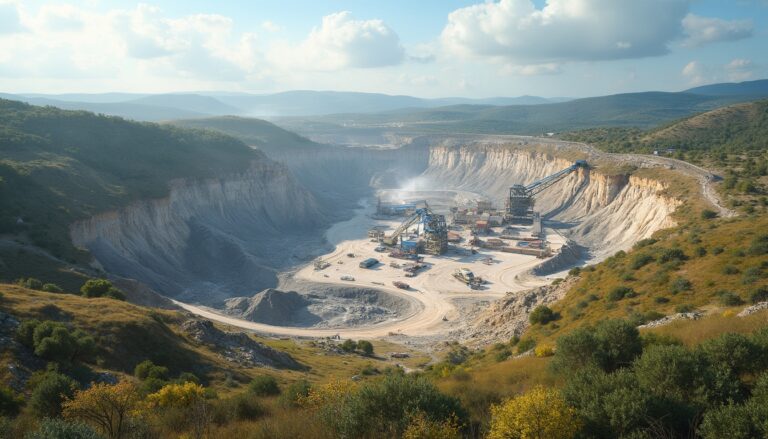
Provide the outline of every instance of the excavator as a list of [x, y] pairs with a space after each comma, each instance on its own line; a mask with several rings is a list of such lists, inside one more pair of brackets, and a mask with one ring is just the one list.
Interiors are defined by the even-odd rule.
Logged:
[[506, 217], [507, 222], [511, 222], [522, 219], [530, 221], [533, 217], [534, 196], [551, 186], [579, 168], [588, 168], [588, 163], [584, 160], [577, 160], [569, 167], [534, 182], [526, 186], [520, 184], [516, 184], [510, 187], [509, 192], [506, 209]]

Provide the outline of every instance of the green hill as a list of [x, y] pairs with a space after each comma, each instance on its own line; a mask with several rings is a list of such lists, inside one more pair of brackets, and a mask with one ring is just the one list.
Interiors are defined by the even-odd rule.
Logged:
[[249, 145], [257, 147], [268, 153], [283, 150], [287, 150], [299, 148], [313, 148], [321, 146], [300, 135], [293, 133], [261, 119], [230, 116], [223, 116], [219, 117], [177, 120], [169, 123], [181, 127], [204, 129], [210, 129], [238, 138]]
[[[73, 248], [69, 240], [68, 227], [74, 221], [107, 210], [123, 206], [135, 200], [167, 196], [169, 181], [180, 178], [209, 178], [246, 169], [252, 160], [265, 160], [263, 155], [234, 138], [214, 132], [135, 122], [85, 112], [60, 110], [52, 107], [37, 107], [13, 101], [0, 100], [0, 233], [14, 235], [19, 244], [30, 244], [46, 250], [55, 257], [70, 262], [80, 262], [83, 255]], [[16, 268], [23, 266], [18, 257], [4, 254], [8, 246], [0, 246], [4, 264], [0, 265], [0, 278], [11, 280], [17, 275]], [[26, 252], [29, 258], [38, 257], [32, 252]]]

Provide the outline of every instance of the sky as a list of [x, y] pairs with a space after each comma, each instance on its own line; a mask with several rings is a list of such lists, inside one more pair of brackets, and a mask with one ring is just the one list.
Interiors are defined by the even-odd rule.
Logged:
[[676, 91], [709, 83], [768, 78], [768, 0], [349, 0], [267, 0], [233, 1], [172, 0], [143, 2], [86, 0], [76, 2], [31, 0], [0, 0], [0, 93], [87, 93], [120, 92], [149, 93], [212, 91], [268, 93], [290, 90], [329, 90], [370, 92], [428, 97], [480, 97], [534, 95], [548, 97], [580, 97], [649, 90]]

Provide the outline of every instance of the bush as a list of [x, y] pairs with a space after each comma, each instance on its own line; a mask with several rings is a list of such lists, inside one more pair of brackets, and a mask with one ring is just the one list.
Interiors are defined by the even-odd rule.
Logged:
[[26, 435], [24, 439], [103, 439], [96, 431], [86, 424], [78, 422], [70, 422], [59, 419], [43, 419], [39, 425], [38, 429]]
[[168, 379], [169, 371], [167, 367], [156, 365], [150, 360], [145, 360], [134, 367], [134, 376], [143, 381], [149, 379], [162, 380], [164, 381]]
[[554, 351], [552, 347], [550, 346], [544, 345], [540, 345], [535, 348], [534, 352], [536, 357], [548, 357], [554, 355]]
[[672, 284], [672, 291], [675, 295], [680, 292], [689, 291], [692, 289], [692, 283], [688, 280], [679, 276]]
[[65, 375], [53, 371], [49, 371], [36, 378], [36, 384], [33, 389], [29, 401], [29, 406], [32, 412], [39, 417], [57, 417], [61, 414], [63, 400], [72, 398], [77, 387], [77, 383], [73, 380]]
[[659, 241], [655, 239], [651, 238], [646, 238], [648, 239], [643, 239], [638, 241], [634, 244], [634, 248], [637, 249], [649, 246], [654, 244]]
[[0, 416], [15, 416], [18, 412], [23, 400], [14, 393], [13, 390], [0, 384]]
[[653, 257], [647, 254], [641, 253], [634, 255], [630, 263], [630, 268], [637, 270], [654, 261]]
[[61, 362], [66, 364], [75, 360], [87, 360], [95, 351], [96, 347], [95, 340], [82, 330], [76, 329], [71, 331], [62, 323], [50, 321], [40, 321], [32, 319], [23, 321], [17, 329], [16, 337], [19, 342], [33, 350], [36, 355], [51, 361]]
[[664, 304], [669, 302], [670, 300], [669, 298], [661, 296], [658, 296], [654, 298], [654, 302], [658, 304]]
[[750, 301], [754, 304], [765, 301], [768, 301], [768, 287], [762, 287], [755, 290], [750, 293]]
[[17, 281], [18, 285], [24, 288], [36, 290], [42, 290], [43, 286], [43, 282], [37, 279], [33, 278], [22, 278]]
[[461, 425], [467, 416], [456, 398], [442, 394], [429, 379], [410, 375], [390, 374], [382, 379], [366, 383], [348, 397], [326, 408], [323, 418], [336, 432], [339, 437], [400, 437], [409, 425], [413, 414], [422, 413], [428, 419], [435, 421], [445, 421], [456, 417]]
[[373, 355], [374, 351], [374, 348], [371, 342], [365, 340], [361, 340], [357, 342], [357, 349], [358, 349], [363, 352], [364, 355], [369, 356]]
[[627, 298], [635, 297], [637, 295], [632, 288], [623, 286], [613, 288], [608, 294], [606, 298], [610, 301], [618, 301], [626, 297]]
[[555, 357], [552, 362], [552, 368], [559, 373], [570, 374], [584, 368], [591, 367], [596, 367], [609, 372], [630, 364], [642, 351], [642, 342], [637, 328], [629, 322], [622, 320], [603, 320], [594, 327], [580, 327], [557, 339]]
[[575, 268], [570, 269], [568, 273], [568, 275], [573, 276], [579, 276], [581, 272], [581, 268], [579, 267], [573, 267]]
[[42, 291], [53, 293], [64, 293], [63, 289], [56, 284], [52, 283], [47, 283], [42, 286]]
[[580, 421], [574, 409], [568, 405], [556, 389], [537, 386], [525, 394], [507, 400], [501, 404], [492, 406], [491, 410], [492, 418], [488, 438], [493, 439], [520, 438], [536, 438], [569, 439], [575, 437], [580, 427]]
[[523, 353], [528, 351], [532, 349], [536, 346], [536, 341], [532, 338], [529, 337], [522, 339], [518, 342], [517, 347], [517, 352], [519, 353]]
[[301, 399], [306, 398], [309, 394], [311, 387], [310, 383], [305, 380], [300, 380], [293, 383], [285, 389], [280, 398], [280, 404], [285, 407], [294, 407], [298, 406]]
[[723, 306], [738, 306], [744, 304], [743, 300], [737, 295], [731, 292], [727, 291], [722, 291], [718, 293], [718, 297], [720, 302]]
[[353, 352], [357, 349], [357, 344], [354, 340], [350, 339], [346, 339], [341, 345], [341, 349], [345, 351], [346, 352]]
[[718, 255], [724, 252], [724, 248], [720, 246], [717, 246], [712, 248], [712, 254], [717, 255]]
[[212, 421], [219, 425], [225, 425], [237, 421], [247, 421], [254, 420], [262, 416], [266, 413], [265, 409], [253, 395], [247, 392], [235, 395], [215, 402], [213, 406]]
[[762, 255], [768, 254], [768, 234], [764, 234], [755, 238], [751, 243], [748, 249], [749, 254], [757, 256]]
[[676, 305], [675, 311], [678, 313], [687, 313], [691, 312], [695, 310], [695, 306], [688, 304], [681, 304], [677, 306]]
[[111, 282], [105, 279], [88, 279], [80, 290], [82, 296], [89, 298], [103, 297], [112, 298], [118, 300], [125, 300], [125, 294], [121, 291], [113, 286]]
[[738, 268], [732, 265], [725, 265], [722, 269], [722, 273], [726, 275], [734, 275], [739, 273], [740, 271]]
[[717, 212], [708, 209], [704, 209], [701, 213], [701, 218], [704, 219], [712, 219], [717, 217], [718, 216]]
[[254, 395], [261, 396], [269, 396], [278, 395], [280, 391], [277, 381], [274, 377], [266, 375], [261, 375], [254, 378], [248, 385], [248, 392]]
[[665, 263], [675, 261], [684, 261], [688, 259], [684, 252], [680, 249], [665, 249], [659, 254], [658, 259], [659, 263]]
[[551, 321], [556, 320], [557, 316], [555, 312], [548, 307], [544, 305], [539, 305], [532, 311], [529, 317], [530, 324], [545, 324]]

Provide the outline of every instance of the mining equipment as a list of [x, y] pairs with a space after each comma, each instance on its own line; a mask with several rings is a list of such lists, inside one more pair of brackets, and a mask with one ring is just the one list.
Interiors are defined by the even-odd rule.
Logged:
[[447, 250], [448, 240], [448, 229], [443, 215], [434, 214], [429, 207], [423, 207], [418, 209], [395, 229], [392, 234], [384, 238], [382, 244], [390, 246], [396, 246], [401, 239], [400, 236], [406, 232], [411, 227], [417, 225], [417, 234], [420, 229], [423, 242], [423, 252], [432, 255], [441, 255]]
[[330, 263], [321, 259], [318, 259], [314, 261], [314, 269], [315, 271], [319, 271], [323, 270], [331, 265]]
[[454, 271], [453, 277], [469, 286], [473, 289], [479, 288], [484, 282], [480, 277], [475, 276], [473, 272], [466, 268], [462, 268]]
[[379, 262], [377, 259], [373, 258], [367, 258], [359, 263], [359, 267], [367, 269], [372, 267], [378, 264]]
[[548, 188], [571, 173], [576, 171], [581, 168], [587, 169], [589, 164], [584, 160], [577, 160], [569, 167], [532, 183], [526, 186], [519, 184], [515, 184], [509, 188], [509, 196], [507, 200], [506, 207], [505, 222], [510, 223], [533, 223], [537, 218], [540, 222], [540, 217], [534, 215], [534, 196], [539, 193]]
[[393, 285], [398, 288], [401, 289], [407, 290], [410, 289], [410, 285], [404, 282], [400, 281], [393, 281]]

